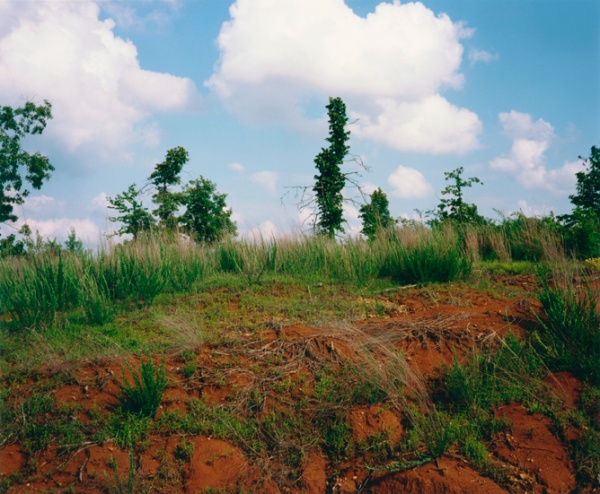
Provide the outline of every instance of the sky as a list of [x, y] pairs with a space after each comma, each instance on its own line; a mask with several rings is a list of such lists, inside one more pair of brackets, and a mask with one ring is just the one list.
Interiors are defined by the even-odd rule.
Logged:
[[[330, 96], [344, 99], [350, 123], [350, 160], [345, 166], [367, 195], [379, 186], [387, 194], [393, 217], [412, 218], [437, 206], [446, 183], [444, 173], [464, 166], [464, 178], [477, 177], [483, 182], [463, 191], [466, 201], [477, 204], [481, 214], [496, 219], [520, 211], [527, 215], [564, 214], [572, 210], [568, 197], [575, 192], [575, 173], [581, 170], [592, 145], [600, 145], [600, 3], [596, 0], [425, 0], [421, 2], [353, 0], [0, 0], [0, 106], [20, 106], [26, 101], [53, 103], [53, 117], [43, 135], [25, 138], [23, 148], [47, 155], [56, 169], [49, 181], [15, 210], [20, 221], [0, 226], [1, 234], [14, 233], [25, 222], [44, 237], [64, 241], [72, 227], [87, 245], [96, 245], [117, 229], [107, 202], [134, 183], [141, 188], [169, 148], [183, 146], [191, 157], [182, 174], [183, 183], [203, 175], [225, 194], [241, 237], [276, 237], [306, 231], [311, 211], [299, 208], [302, 188], [314, 185], [314, 158], [328, 142], [326, 105]], [[349, 186], [344, 194], [355, 201], [345, 205], [346, 230], [351, 236], [360, 232], [359, 206], [363, 201], [360, 191]], [[152, 209], [150, 194], [144, 197], [144, 205]]]

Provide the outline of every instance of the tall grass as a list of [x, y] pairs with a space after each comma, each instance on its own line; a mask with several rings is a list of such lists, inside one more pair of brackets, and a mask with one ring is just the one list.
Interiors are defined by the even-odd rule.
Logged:
[[594, 385], [600, 386], [600, 290], [582, 280], [571, 266], [562, 266], [562, 270], [557, 268], [552, 271], [545, 269], [541, 270], [539, 275], [541, 286], [538, 295], [542, 308], [538, 338], [538, 343], [547, 358], [560, 370], [568, 370]]
[[215, 245], [199, 245], [171, 236], [152, 235], [125, 244], [102, 248], [95, 255], [50, 251], [20, 259], [0, 259], [0, 311], [13, 329], [44, 328], [56, 322], [60, 315], [72, 311], [80, 311], [90, 325], [103, 324], [111, 320], [116, 304], [129, 301], [146, 308], [162, 293], [193, 292], [202, 280], [214, 274], [231, 273], [250, 285], [262, 282], [266, 276], [288, 276], [308, 282], [342, 283], [360, 287], [367, 286], [379, 279], [388, 279], [397, 284], [416, 284], [464, 279], [470, 275], [474, 260], [489, 258], [503, 259], [519, 251], [519, 242], [524, 242], [534, 250], [533, 259], [557, 259], [562, 255], [561, 241], [543, 221], [527, 221], [519, 217], [501, 225], [465, 226], [446, 225], [433, 230], [417, 224], [383, 231], [373, 242], [358, 238], [338, 241], [323, 237], [299, 236], [295, 238], [263, 240], [251, 242], [228, 239]]

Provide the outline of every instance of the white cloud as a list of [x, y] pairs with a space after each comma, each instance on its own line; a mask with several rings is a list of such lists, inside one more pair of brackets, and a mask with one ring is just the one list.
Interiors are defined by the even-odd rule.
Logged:
[[206, 84], [231, 111], [250, 121], [265, 123], [283, 123], [298, 128], [306, 128], [305, 105], [321, 100], [325, 106], [328, 96], [341, 96], [359, 119], [352, 131], [358, 137], [377, 140], [395, 148], [431, 152], [461, 153], [476, 147], [481, 125], [474, 112], [453, 106], [439, 94], [445, 88], [461, 89], [464, 77], [459, 72], [463, 51], [460, 40], [473, 34], [459, 23], [454, 23], [444, 14], [436, 15], [420, 3], [381, 3], [365, 18], [359, 17], [341, 0], [237, 0], [230, 9], [231, 20], [223, 24], [218, 40], [221, 55], [216, 71]]
[[109, 204], [108, 197], [109, 197], [105, 192], [101, 192], [92, 199], [91, 204], [92, 208], [94, 211], [103, 213], [107, 212]]
[[97, 0], [102, 9], [116, 21], [120, 28], [142, 30], [148, 27], [155, 29], [163, 26], [170, 20], [172, 12], [178, 10], [181, 6], [180, 0], [143, 0], [133, 3], [125, 0]]
[[27, 2], [11, 0], [2, 2], [12, 21], [0, 21], [0, 99], [11, 105], [19, 105], [23, 96], [51, 100], [54, 118], [45, 133], [72, 152], [87, 148], [112, 153], [135, 141], [154, 146], [158, 140], [158, 129], [149, 119], [153, 112], [182, 111], [194, 105], [198, 96], [194, 83], [189, 79], [142, 69], [138, 61], [136, 48], [131, 41], [115, 36], [113, 20], [99, 20], [99, 6], [92, 0], [82, 0], [75, 2]]
[[242, 172], [246, 169], [245, 168], [242, 164], [238, 163], [231, 163], [229, 166], [230, 169], [236, 172]]
[[388, 183], [393, 187], [392, 195], [404, 198], [416, 198], [427, 197], [433, 193], [433, 188], [427, 181], [422, 173], [415, 169], [403, 166], [399, 166], [388, 178]]
[[10, 230], [6, 228], [3, 234], [14, 233], [20, 229], [26, 223], [35, 237], [38, 232], [40, 236], [46, 240], [52, 240], [56, 239], [60, 243], [66, 240], [72, 228], [75, 229], [77, 237], [83, 241], [86, 245], [98, 245], [102, 240], [103, 233], [99, 227], [91, 220], [87, 219], [59, 218], [45, 220], [33, 219], [24, 220], [20, 219], [15, 223], [10, 226]]
[[456, 107], [439, 95], [435, 94], [417, 101], [404, 102], [390, 98], [376, 101], [380, 109], [374, 123], [368, 115], [354, 114], [359, 120], [357, 129], [354, 135], [385, 144], [392, 148], [400, 150], [426, 152], [434, 154], [447, 153], [464, 153], [478, 147], [477, 135], [481, 132], [482, 126], [476, 114], [468, 110]]
[[276, 185], [278, 178], [278, 174], [274, 172], [270, 171], [262, 171], [252, 174], [250, 177], [251, 181], [259, 185], [264, 188], [271, 193], [275, 193], [276, 189]]
[[280, 232], [276, 226], [272, 221], [265, 221], [257, 228], [252, 228], [241, 232], [240, 236], [245, 239], [252, 241], [269, 241], [280, 236]]
[[469, 51], [468, 58], [472, 65], [482, 62], [483, 63], [488, 63], [499, 58], [497, 54], [492, 54], [484, 50], [476, 49], [472, 49]]
[[526, 200], [519, 200], [518, 202], [519, 208], [519, 212], [523, 213], [527, 217], [544, 217], [549, 215], [552, 211], [552, 209], [545, 206], [532, 206], [528, 204]]
[[513, 111], [499, 114], [499, 119], [503, 129], [503, 133], [512, 140], [511, 151], [489, 162], [492, 169], [512, 174], [524, 188], [541, 188], [557, 194], [565, 194], [573, 190], [576, 180], [575, 174], [584, 168], [582, 161], [566, 162], [559, 168], [549, 169], [546, 164], [546, 152], [549, 148], [555, 135], [552, 125], [542, 119], [534, 121], [530, 114]]

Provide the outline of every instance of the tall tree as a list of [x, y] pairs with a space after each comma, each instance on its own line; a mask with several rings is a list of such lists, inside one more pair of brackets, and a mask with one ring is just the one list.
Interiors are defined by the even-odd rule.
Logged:
[[23, 178], [35, 189], [40, 189], [44, 182], [49, 179], [54, 168], [47, 157], [37, 152], [31, 154], [21, 148], [21, 140], [27, 135], [38, 135], [43, 133], [48, 120], [52, 118], [51, 102], [45, 101], [43, 105], [36, 106], [33, 102], [26, 102], [24, 106], [14, 109], [9, 106], [0, 107], [0, 222], [13, 221], [18, 219], [14, 212], [14, 206], [22, 204], [30, 192], [23, 184]]
[[176, 147], [167, 151], [165, 161], [156, 165], [155, 170], [149, 177], [150, 182], [156, 187], [156, 192], [153, 196], [153, 201], [158, 207], [152, 212], [158, 216], [160, 226], [170, 230], [175, 230], [177, 226], [178, 220], [175, 215], [181, 204], [181, 199], [179, 195], [171, 191], [171, 187], [180, 183], [180, 174], [184, 165], [186, 164], [189, 158], [187, 150], [182, 147]]
[[181, 195], [183, 203], [186, 209], [180, 219], [185, 231], [197, 241], [210, 243], [218, 240], [228, 235], [237, 235], [236, 223], [231, 220], [232, 211], [226, 207], [226, 194], [221, 194], [216, 191], [216, 184], [200, 176], [199, 179], [190, 181], [185, 187]]
[[378, 231], [389, 228], [397, 222], [391, 216], [389, 210], [389, 202], [386, 194], [379, 188], [370, 195], [370, 202], [361, 206], [359, 217], [362, 219], [363, 227], [361, 232], [371, 240], [375, 238]]
[[334, 237], [337, 232], [343, 233], [343, 198], [342, 191], [346, 183], [346, 177], [340, 168], [349, 150], [347, 143], [351, 132], [345, 130], [348, 120], [346, 113], [346, 106], [340, 97], [330, 98], [327, 106], [329, 122], [329, 137], [325, 139], [331, 144], [328, 148], [323, 148], [314, 160], [319, 173], [314, 177], [316, 181], [313, 190], [316, 196], [316, 201], [318, 209], [316, 221], [316, 226], [319, 233]]

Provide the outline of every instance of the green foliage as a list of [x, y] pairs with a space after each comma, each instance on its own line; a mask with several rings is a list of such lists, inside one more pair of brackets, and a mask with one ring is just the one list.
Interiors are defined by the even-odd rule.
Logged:
[[23, 204], [24, 198], [28, 196], [30, 191], [23, 187], [23, 178], [29, 182], [34, 189], [40, 189], [44, 182], [50, 178], [50, 174], [54, 169], [48, 158], [37, 152], [32, 154], [21, 148], [21, 140], [28, 135], [37, 135], [42, 134], [46, 126], [47, 120], [52, 119], [51, 104], [45, 100], [43, 105], [36, 106], [33, 102], [26, 102], [24, 106], [16, 109], [6, 106], [0, 107], [0, 222], [11, 221], [16, 221], [17, 217], [14, 213], [14, 206]]
[[192, 180], [185, 186], [181, 196], [186, 209], [180, 220], [185, 232], [197, 241], [211, 243], [230, 235], [234, 237], [237, 233], [236, 225], [231, 219], [232, 210], [226, 207], [226, 194], [221, 194], [216, 191], [216, 184], [201, 177], [197, 180]]
[[155, 368], [149, 353], [145, 362], [142, 356], [139, 373], [135, 372], [132, 367], [127, 365], [133, 377], [134, 385], [130, 384], [123, 369], [123, 377], [124, 381], [120, 398], [121, 407], [124, 412], [144, 417], [153, 418], [156, 414], [166, 387], [167, 381], [166, 371], [164, 365], [164, 360], [160, 368]]
[[110, 461], [110, 465], [114, 472], [116, 485], [114, 490], [111, 489], [111, 493], [114, 492], [114, 494], [134, 494], [135, 490], [135, 473], [136, 467], [134, 455], [133, 450], [130, 450], [129, 455], [129, 468], [127, 482], [125, 485], [122, 480], [118, 471], [118, 465], [116, 461], [111, 455]]
[[58, 453], [69, 451], [83, 442], [84, 433], [82, 424], [77, 420], [73, 418], [75, 411], [74, 407], [65, 405], [59, 406], [54, 395], [50, 393], [42, 393], [36, 392], [17, 405], [3, 406], [0, 416], [0, 434], [5, 441], [18, 442], [23, 452], [30, 454], [46, 449], [53, 442], [59, 443]]
[[67, 239], [64, 246], [65, 250], [73, 254], [80, 255], [84, 252], [83, 246], [83, 242], [78, 238], [76, 232], [74, 228], [71, 228]]
[[[157, 207], [153, 212], [158, 217], [158, 223], [163, 230], [173, 233], [181, 226], [186, 233], [199, 243], [211, 243], [219, 240], [226, 236], [237, 234], [236, 224], [231, 220], [232, 212], [225, 203], [226, 195], [218, 193], [214, 183], [202, 177], [196, 180], [192, 180], [180, 191], [173, 191], [172, 187], [181, 183], [180, 174], [184, 165], [188, 160], [188, 153], [182, 146], [167, 150], [165, 161], [156, 165], [154, 172], [149, 176], [149, 184], [156, 189], [152, 198]], [[156, 220], [144, 207], [138, 198], [142, 192], [132, 184], [127, 191], [113, 198], [109, 198], [110, 208], [118, 210], [120, 216], [110, 217], [109, 221], [117, 221], [123, 224], [116, 234], [132, 234], [136, 240], [142, 232], [149, 232], [156, 225]], [[182, 206], [186, 206], [184, 213], [178, 217], [177, 213]]]
[[585, 170], [576, 173], [576, 194], [568, 196], [575, 208], [570, 215], [564, 215], [559, 218], [568, 229], [568, 238], [571, 246], [581, 258], [600, 256], [600, 147], [592, 146], [589, 158], [580, 157], [584, 162]]
[[466, 203], [463, 198], [463, 189], [470, 187], [474, 184], [478, 183], [483, 184], [478, 177], [472, 177], [468, 179], [463, 179], [462, 175], [464, 171], [464, 167], [460, 167], [452, 171], [444, 173], [446, 182], [455, 181], [442, 190], [442, 195], [447, 196], [441, 199], [437, 209], [434, 213], [435, 219], [433, 223], [449, 220], [456, 223], [465, 224], [484, 223], [485, 219], [477, 213], [477, 205]]
[[412, 284], [436, 282], [446, 282], [461, 279], [466, 279], [471, 274], [472, 262], [459, 248], [455, 239], [447, 237], [442, 231], [431, 233], [417, 240], [415, 244], [411, 246], [404, 245], [396, 240], [390, 241], [387, 253], [381, 267], [380, 276], [388, 277], [397, 282], [405, 284]]
[[525, 402], [535, 396], [543, 395], [544, 391], [536, 377], [540, 377], [542, 365], [538, 357], [527, 344], [522, 342], [510, 332], [498, 349], [494, 351], [486, 349], [475, 352], [469, 360], [462, 364], [455, 358], [445, 374], [445, 387], [449, 404], [459, 410], [465, 410], [475, 413], [486, 410], [497, 405], [515, 402]]
[[349, 150], [347, 143], [350, 133], [345, 130], [348, 119], [346, 115], [346, 107], [341, 98], [330, 98], [327, 106], [329, 121], [329, 137], [325, 139], [330, 143], [329, 148], [323, 148], [314, 160], [319, 174], [314, 177], [316, 182], [313, 188], [318, 208], [316, 226], [318, 233], [333, 237], [338, 232], [343, 233], [343, 200], [342, 191], [346, 183], [346, 177], [340, 168]]
[[169, 230], [175, 230], [177, 226], [178, 220], [175, 215], [180, 205], [181, 199], [179, 194], [173, 193], [169, 188], [180, 183], [180, 174], [184, 165], [189, 159], [188, 152], [182, 147], [177, 147], [168, 150], [164, 161], [156, 165], [154, 172], [149, 176], [150, 183], [155, 186], [156, 192], [153, 196], [154, 203], [158, 206], [153, 212], [159, 219], [159, 224], [163, 227]]
[[595, 385], [600, 387], [600, 297], [597, 290], [587, 285], [574, 283], [569, 280], [554, 279], [554, 284], [550, 284], [548, 271], [541, 270], [540, 275], [541, 287], [537, 296], [542, 306], [542, 315], [538, 343], [544, 355], [555, 368], [572, 372], [579, 377]]
[[48, 253], [43, 253], [33, 257], [30, 261], [24, 260], [14, 261], [12, 272], [12, 276], [0, 276], [0, 299], [3, 307], [14, 318], [17, 328], [47, 327], [53, 323], [58, 311], [64, 310], [78, 304], [78, 280], [73, 257], [58, 250], [58, 254]]
[[132, 234], [136, 239], [142, 232], [149, 232], [155, 223], [153, 218], [138, 198], [142, 194], [140, 190], [136, 189], [136, 184], [131, 184], [127, 191], [117, 195], [115, 198], [108, 198], [109, 208], [114, 209], [120, 213], [121, 216], [109, 217], [109, 221], [122, 223], [123, 225], [116, 233], [117, 235]]
[[385, 193], [379, 188], [370, 195], [370, 202], [361, 206], [359, 216], [362, 220], [363, 227], [361, 233], [371, 240], [375, 238], [378, 231], [387, 229], [397, 222], [391, 216], [389, 210], [389, 202]]

